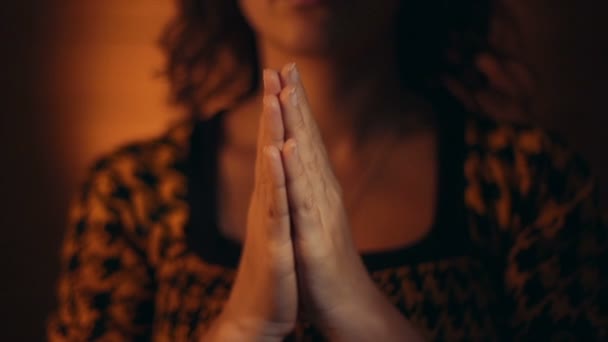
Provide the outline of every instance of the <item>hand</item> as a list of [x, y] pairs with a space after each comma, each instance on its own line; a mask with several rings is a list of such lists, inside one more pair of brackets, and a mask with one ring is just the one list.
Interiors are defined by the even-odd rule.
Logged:
[[260, 121], [257, 156], [255, 168], [255, 185], [248, 212], [246, 236], [241, 261], [231, 293], [222, 313], [204, 340], [259, 340], [280, 341], [295, 328], [297, 312], [297, 283], [290, 227], [290, 221], [285, 182], [280, 152], [284, 139], [284, 131], [279, 104], [276, 94], [280, 88], [265, 87], [264, 106]]
[[368, 340], [376, 339], [386, 341], [417, 337], [405, 319], [380, 291], [373, 282], [364, 266], [353, 242], [342, 198], [341, 188], [333, 172], [317, 126], [312, 115], [300, 78], [294, 64], [290, 64], [272, 78], [273, 87], [281, 86], [280, 98], [286, 141], [282, 153], [292, 227], [292, 235], [301, 302], [305, 313], [322, 332], [333, 340]]

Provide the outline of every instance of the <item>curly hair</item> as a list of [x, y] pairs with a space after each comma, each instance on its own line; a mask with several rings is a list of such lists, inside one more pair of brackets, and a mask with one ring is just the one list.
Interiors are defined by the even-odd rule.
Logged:
[[[222, 96], [247, 74], [244, 83], [229, 101], [240, 101], [255, 92], [259, 84], [258, 59], [254, 33], [241, 13], [236, 0], [177, 0], [177, 14], [167, 25], [160, 39], [160, 45], [167, 57], [164, 72], [170, 83], [170, 98], [173, 103], [184, 106], [190, 110], [199, 110], [214, 97]], [[479, 84], [480, 77], [473, 65], [474, 56], [488, 48], [489, 19], [492, 9], [492, 0], [435, 0], [431, 1], [401, 0], [396, 26], [396, 49], [401, 79], [409, 89], [425, 94], [439, 86], [440, 77], [447, 75], [457, 78], [472, 88]]]

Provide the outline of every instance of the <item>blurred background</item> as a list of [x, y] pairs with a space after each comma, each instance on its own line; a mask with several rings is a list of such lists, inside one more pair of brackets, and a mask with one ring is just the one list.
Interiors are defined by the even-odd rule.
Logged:
[[[82, 180], [87, 166], [100, 155], [127, 141], [160, 133], [165, 125], [180, 114], [168, 105], [164, 80], [158, 76], [164, 58], [156, 46], [157, 35], [173, 12], [172, 0], [37, 1], [22, 0], [3, 3], [0, 13], [1, 70], [0, 95], [1, 103], [0, 135], [2, 150], [0, 185], [2, 196], [0, 222], [2, 233], [0, 243], [2, 274], [0, 284], [2, 324], [0, 341], [39, 341], [44, 339], [44, 319], [54, 304], [55, 279], [58, 271], [58, 252], [63, 233], [68, 201]], [[507, 9], [499, 18], [517, 33], [502, 40], [510, 54], [531, 67], [538, 79], [530, 120], [562, 134], [590, 162], [601, 181], [604, 205], [608, 202], [608, 163], [602, 150], [608, 146], [608, 118], [605, 107], [608, 72], [608, 24], [605, 19], [607, 3], [599, 1], [532, 0], [524, 1], [503, 0]]]

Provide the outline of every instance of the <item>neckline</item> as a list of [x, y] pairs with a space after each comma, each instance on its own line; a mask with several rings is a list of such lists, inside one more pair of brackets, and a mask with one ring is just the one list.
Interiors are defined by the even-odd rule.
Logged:
[[[465, 143], [464, 134], [465, 110], [450, 95], [440, 94], [434, 98], [433, 105], [439, 114], [438, 127], [438, 156], [439, 162], [437, 194], [435, 208], [434, 221], [426, 235], [414, 243], [386, 250], [360, 252], [364, 264], [370, 271], [393, 267], [409, 263], [428, 261], [460, 254], [466, 244], [464, 196], [464, 167]], [[188, 160], [189, 165], [187, 200], [190, 206], [190, 218], [186, 228], [187, 241], [190, 248], [206, 262], [234, 269], [238, 266], [242, 248], [241, 244], [221, 235], [218, 225], [218, 190], [217, 186], [218, 172], [218, 147], [221, 140], [222, 125], [226, 111], [219, 111], [209, 119], [195, 121], [191, 138]]]

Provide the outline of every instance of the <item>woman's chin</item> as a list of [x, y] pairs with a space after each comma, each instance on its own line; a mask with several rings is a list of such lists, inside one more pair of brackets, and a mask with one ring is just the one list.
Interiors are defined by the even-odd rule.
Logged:
[[321, 56], [331, 54], [337, 47], [335, 39], [331, 39], [331, 34], [324, 30], [307, 29], [305, 30], [299, 30], [283, 31], [283, 34], [279, 37], [269, 37], [270, 43], [286, 53], [303, 56]]

